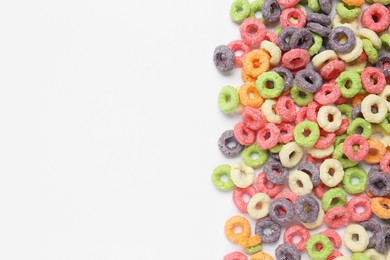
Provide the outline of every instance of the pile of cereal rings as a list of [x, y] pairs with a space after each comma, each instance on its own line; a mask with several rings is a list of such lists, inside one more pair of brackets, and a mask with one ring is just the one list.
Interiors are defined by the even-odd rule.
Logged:
[[[222, 74], [240, 67], [243, 83], [240, 87], [226, 86], [221, 89], [218, 98], [218, 104], [221, 111], [227, 114], [240, 113], [242, 118], [233, 128], [222, 133], [218, 142], [219, 149], [227, 158], [242, 157], [238, 162], [217, 166], [212, 173], [212, 181], [215, 187], [222, 191], [232, 191], [233, 203], [242, 214], [233, 216], [225, 222], [224, 230], [227, 240], [237, 245], [237, 250], [224, 256], [223, 260], [239, 260], [300, 259], [304, 253], [314, 260], [351, 259], [390, 259], [390, 164], [390, 0], [344, 0], [336, 4], [334, 12], [332, 0], [234, 0], [230, 11], [231, 19], [239, 25], [241, 39], [216, 47], [213, 58], [216, 67]], [[282, 235], [284, 243], [277, 246], [275, 252], [267, 252], [265, 245], [276, 243]], [[346, 257], [339, 251], [342, 244], [351, 252]], [[344, 231], [343, 238], [339, 235], [341, 227]], [[251, 222], [256, 224], [252, 232]]]

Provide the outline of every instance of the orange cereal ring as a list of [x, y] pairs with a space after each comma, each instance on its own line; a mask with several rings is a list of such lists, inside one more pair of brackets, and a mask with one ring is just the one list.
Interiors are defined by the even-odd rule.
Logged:
[[242, 80], [246, 83], [247, 82], [256, 82], [256, 78], [253, 77], [248, 75], [248, 73], [247, 75], [244, 69], [242, 69], [241, 72], [241, 76]]
[[263, 98], [259, 93], [254, 82], [247, 82], [240, 87], [239, 92], [239, 99], [241, 104], [245, 107], [247, 106], [255, 108], [260, 108], [263, 103], [264, 103], [264, 99]]
[[259, 76], [263, 73], [269, 70], [270, 66], [270, 55], [265, 51], [256, 49], [245, 55], [245, 56], [243, 60], [243, 69], [245, 70], [246, 74], [255, 78]]
[[386, 153], [386, 149], [382, 142], [376, 139], [372, 139], [368, 140], [369, 147], [369, 151], [364, 160], [368, 163], [373, 164], [379, 163], [381, 159], [385, 154]]
[[[240, 239], [240, 238], [244, 237], [249, 238], [251, 233], [251, 230], [249, 221], [245, 218], [241, 216], [233, 216], [225, 223], [224, 230], [226, 236], [228, 240], [234, 243], [238, 243]], [[236, 227], [240, 227], [242, 229], [237, 233], [236, 234], [234, 229], [236, 228]]]
[[241, 237], [239, 240], [239, 246], [242, 248], [246, 248], [255, 246], [261, 243], [261, 239], [259, 235], [254, 235], [251, 237]]
[[274, 258], [270, 255], [264, 252], [259, 252], [251, 256], [250, 260], [274, 260]]
[[389, 219], [390, 217], [390, 200], [389, 198], [381, 197], [376, 197], [371, 199], [371, 208], [373, 213], [380, 218], [385, 219]]
[[341, 1], [350, 6], [352, 6], [361, 7], [365, 2], [365, 0], [343, 0]]
[[362, 100], [369, 94], [357, 94], [353, 97], [352, 102], [352, 106], [354, 107], [362, 102]]

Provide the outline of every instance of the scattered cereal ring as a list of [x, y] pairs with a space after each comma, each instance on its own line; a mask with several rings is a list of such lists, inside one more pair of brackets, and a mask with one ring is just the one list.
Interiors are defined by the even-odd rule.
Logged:
[[327, 211], [324, 218], [324, 223], [330, 228], [335, 228], [335, 229], [343, 227], [347, 225], [350, 219], [350, 214], [345, 207], [338, 206], [333, 208], [332, 208]]
[[[368, 153], [369, 149], [369, 145], [366, 139], [359, 135], [355, 134], [354, 134], [347, 137], [344, 142], [343, 149], [344, 152], [348, 159], [352, 161], [360, 161], [364, 159]], [[354, 149], [355, 146], [358, 146], [358, 150], [356, 152]]]
[[237, 89], [231, 86], [226, 86], [221, 89], [221, 90], [218, 97], [218, 105], [221, 111], [225, 113], [230, 113], [236, 110], [238, 106], [239, 102], [238, 94]]
[[379, 163], [381, 159], [385, 154], [386, 153], [386, 149], [382, 142], [378, 141], [380, 140], [373, 139], [369, 139], [371, 140], [368, 140], [369, 149], [368, 153], [364, 159], [364, 161], [371, 164], [378, 163]]
[[375, 32], [380, 32], [388, 28], [390, 23], [389, 14], [390, 11], [385, 7], [381, 4], [377, 3], [374, 3], [363, 11], [361, 21], [362, 26], [371, 30]]
[[228, 47], [224, 45], [219, 45], [221, 46], [217, 46], [214, 52], [213, 60], [216, 67], [220, 72], [226, 72], [230, 71], [234, 68], [235, 58], [234, 54]]
[[[366, 97], [362, 100], [361, 107], [362, 113], [364, 117], [368, 122], [373, 123], [378, 123], [382, 122], [385, 118], [388, 112], [387, 107], [383, 98], [374, 94], [371, 94]], [[375, 113], [372, 109], [376, 109]]]
[[[307, 50], [301, 49], [291, 49], [282, 55], [282, 58], [281, 65], [286, 68], [292, 70], [298, 70], [306, 67], [310, 60], [310, 56]], [[280, 48], [280, 43], [279, 46]]]
[[[244, 56], [243, 61], [243, 68], [248, 75], [253, 77], [256, 78], [265, 72], [269, 70], [270, 65], [269, 60], [270, 62], [270, 57], [268, 53], [264, 51], [254, 49], [256, 50], [253, 50]], [[266, 99], [268, 97], [262, 96]]]
[[239, 143], [242, 145], [248, 146], [253, 144], [255, 140], [255, 131], [247, 127], [244, 122], [239, 122], [241, 123], [237, 123], [234, 127], [234, 135], [238, 143]]
[[321, 165], [319, 170], [320, 174], [320, 178], [323, 183], [329, 187], [334, 187], [338, 185], [342, 180], [344, 175], [344, 170], [342, 165], [341, 162], [335, 159], [326, 159]]
[[240, 23], [244, 21], [249, 15], [250, 11], [250, 5], [248, 0], [234, 0], [231, 6], [230, 13], [231, 19], [235, 22]]
[[240, 26], [240, 31], [241, 37], [245, 43], [254, 48], [258, 47], [263, 40], [265, 36], [266, 32], [264, 24], [258, 19], [256, 18], [246, 18]]
[[226, 130], [220, 137], [218, 142], [218, 146], [220, 150], [224, 155], [229, 157], [233, 157], [237, 155], [243, 150], [244, 146], [239, 143], [236, 139], [234, 135], [234, 131], [232, 130]]
[[[226, 164], [225, 165], [221, 165], [214, 169], [211, 178], [212, 176], [212, 181], [214, 185], [217, 189], [225, 191], [229, 191], [233, 189], [235, 185], [231, 179], [230, 170], [231, 172], [231, 166]], [[226, 181], [225, 181], [221, 178], [224, 176], [226, 177]]]
[[[320, 210], [320, 207], [318, 202], [313, 196], [309, 195], [303, 195], [298, 198], [295, 204], [295, 212], [299, 220], [304, 223], [311, 223], [315, 222], [318, 218]], [[305, 224], [304, 225], [308, 228]]]
[[[329, 238], [324, 235], [320, 234], [316, 234], [312, 236], [311, 236], [309, 240], [307, 241], [306, 246], [306, 250], [308, 255], [313, 259], [326, 259], [331, 253], [333, 249], [333, 246]], [[317, 244], [321, 245], [320, 249], [317, 248]]]
[[248, 202], [247, 202], [244, 197], [246, 194], [250, 198], [256, 194], [257, 192], [255, 187], [251, 185], [245, 188], [241, 188], [237, 187], [238, 188], [234, 189], [232, 197], [233, 201], [239, 211], [246, 213], [247, 211], [247, 206]]
[[267, 123], [257, 134], [256, 141], [259, 148], [264, 149], [262, 150], [268, 149], [274, 146], [278, 143], [278, 140], [280, 135], [280, 131], [278, 127], [275, 124], [271, 123]]
[[[310, 237], [310, 233], [309, 233], [308, 229], [307, 229], [301, 225], [292, 225], [287, 228], [285, 232], [283, 237], [284, 243], [289, 244], [296, 246], [299, 251], [303, 252], [305, 249], [306, 243]], [[300, 239], [298, 242], [293, 242], [293, 237], [294, 237], [299, 235]]]
[[[279, 74], [273, 71], [268, 71], [259, 76], [256, 82], [256, 86], [258, 90], [262, 97], [267, 98], [275, 98], [279, 96], [282, 92], [284, 88], [284, 84], [283, 79]], [[269, 83], [272, 83], [272, 87], [271, 89]]]
[[310, 194], [313, 188], [313, 185], [310, 179], [310, 176], [304, 172], [297, 170], [296, 170], [289, 174], [288, 181], [288, 183], [290, 190], [294, 193], [299, 196], [303, 195]]
[[249, 201], [247, 205], [247, 211], [250, 216], [255, 219], [259, 219], [267, 216], [269, 212], [269, 205], [271, 204], [271, 200], [269, 196], [267, 194], [263, 193], [258, 193], [254, 195], [253, 195]]
[[261, 192], [266, 193], [269, 197], [273, 198], [274, 197], [282, 191], [283, 187], [283, 185], [281, 184], [275, 184], [268, 180], [266, 176], [262, 171], [256, 178], [256, 186], [259, 192]]
[[371, 209], [374, 214], [378, 217], [384, 219], [389, 219], [390, 217], [390, 200], [389, 198], [381, 197], [376, 197], [371, 199]]
[[[224, 231], [225, 229], [225, 234], [228, 240], [234, 243], [238, 243], [241, 237], [250, 237], [251, 232], [250, 225], [249, 221], [245, 218], [241, 216], [234, 216], [227, 220], [225, 224]], [[238, 225], [241, 229], [241, 231], [237, 233], [234, 230]]]
[[[348, 202], [346, 206], [348, 212], [350, 216], [350, 220], [354, 222], [360, 222], [369, 220], [372, 214], [371, 208], [370, 205], [370, 200], [368, 197], [359, 195], [361, 196], [356, 196], [352, 198]], [[362, 207], [363, 211], [359, 213], [358, 214], [357, 210], [358, 207]]]
[[278, 0], [264, 0], [264, 2], [262, 8], [262, 14], [265, 20], [270, 23], [278, 20], [281, 14], [281, 9], [277, 1]]
[[[294, 130], [294, 137], [296, 142], [301, 146], [307, 147], [308, 146], [313, 146], [317, 141], [319, 137], [320, 133], [318, 125], [316, 123], [308, 121], [303, 121], [296, 126]], [[306, 132], [309, 132], [307, 136]]]
[[[367, 173], [361, 168], [357, 166], [353, 167], [352, 167], [345, 170], [344, 175], [342, 182], [344, 188], [348, 193], [353, 194], [357, 194], [362, 192], [365, 190], [367, 179]], [[357, 179], [360, 181], [357, 183], [353, 184], [352, 179]]]
[[[257, 220], [255, 228], [255, 234], [259, 235], [262, 239], [262, 243], [271, 243], [276, 242], [279, 238], [281, 233], [281, 229], [280, 225], [274, 222], [268, 217]], [[265, 229], [269, 229], [271, 231], [266, 233], [265, 233]]]
[[[257, 144], [254, 144], [248, 147], [245, 147], [241, 154], [241, 156], [245, 164], [253, 168], [258, 168], [264, 164], [268, 159], [268, 153], [265, 151], [260, 149]], [[257, 158], [255, 159], [252, 158], [253, 155], [257, 155]]]
[[255, 177], [253, 168], [250, 167], [241, 162], [238, 162], [231, 165], [231, 178], [232, 180], [236, 186], [241, 188], [245, 188], [253, 184]]
[[[306, 22], [306, 17], [304, 12], [299, 9], [295, 8], [287, 8], [283, 10], [280, 17], [280, 22], [283, 28], [289, 27], [289, 26], [297, 28], [302, 28], [305, 26]], [[295, 19], [295, 22], [292, 22], [292, 19]]]
[[[240, 40], [236, 40], [231, 42], [227, 45], [231, 50], [234, 54], [235, 58], [235, 65], [238, 67], [242, 67], [242, 61], [244, 56], [251, 51], [251, 49], [244, 41]], [[240, 55], [236, 54], [239, 50], [241, 53]]]
[[344, 242], [347, 248], [353, 252], [362, 252], [367, 248], [369, 241], [368, 233], [366, 231], [361, 225], [355, 224], [352, 224], [348, 225], [344, 232], [343, 239]]

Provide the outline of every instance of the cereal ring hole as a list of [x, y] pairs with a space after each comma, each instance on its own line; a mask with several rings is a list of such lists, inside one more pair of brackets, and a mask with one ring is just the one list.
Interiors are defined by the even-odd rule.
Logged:
[[258, 27], [255, 25], [251, 25], [253, 26], [249, 26], [247, 29], [247, 33], [249, 33], [251, 35], [255, 35], [258, 31]]
[[389, 209], [389, 205], [381, 203], [380, 205], [385, 209], [387, 209], [385, 210]]
[[377, 181], [372, 184], [376, 187], [376, 188], [381, 189], [385, 187], [386, 186], [384, 182], [381, 180], [377, 180]]
[[228, 174], [221, 174], [220, 177], [220, 181], [224, 182], [228, 182], [229, 180], [228, 176], [226, 175]]
[[332, 199], [330, 205], [337, 205], [335, 204], [339, 203], [339, 198], [337, 197], [333, 198]]
[[257, 160], [259, 158], [259, 154], [256, 152], [252, 152], [250, 155], [251, 159], [253, 160]]
[[371, 107], [371, 112], [374, 114], [378, 113], [378, 108], [377, 104], [373, 104]]
[[364, 207], [359, 205], [359, 206], [356, 207], [354, 211], [356, 212], [354, 213], [360, 214], [364, 212], [365, 211]]
[[344, 34], [339, 34], [337, 40], [339, 44], [343, 44], [347, 43], [347, 39]]
[[375, 14], [373, 15], [372, 16], [372, 20], [376, 23], [380, 20], [381, 16], [380, 14]]
[[[305, 97], [306, 99], [307, 94], [305, 92], [301, 91], [298, 92], [299, 97], [304, 99]], [[390, 98], [390, 95], [389, 96]]]
[[315, 246], [315, 248], [317, 251], [321, 251], [323, 249], [323, 245], [321, 243], [317, 243]]
[[305, 79], [308, 83], [313, 84], [314, 82], [311, 77], [305, 77]]
[[328, 172], [329, 176], [333, 177], [335, 173], [335, 169], [333, 168], [329, 168]]
[[226, 145], [227, 147], [231, 149], [232, 149], [236, 148], [238, 144], [233, 138], [230, 138], [225, 141], [227, 142]]
[[234, 53], [235, 57], [239, 58], [242, 57], [242, 56], [244, 52], [240, 49], [238, 49], [234, 51]]
[[333, 122], [334, 119], [332, 114], [328, 114], [328, 120], [329, 122]]
[[255, 207], [257, 210], [263, 209], [262, 208], [263, 204], [260, 202], [258, 202]]
[[362, 128], [364, 127], [359, 126], [355, 129], [355, 133], [361, 135], [362, 134], [364, 129]]
[[353, 176], [350, 181], [351, 184], [354, 185], [361, 183], [360, 182], [360, 178]]
[[263, 233], [268, 236], [268, 235], [272, 235], [273, 233], [272, 229], [270, 227], [266, 227], [263, 229]]
[[300, 243], [301, 239], [302, 241], [302, 237], [299, 235], [297, 234], [293, 236], [292, 240], [293, 244], [297, 244]]
[[304, 187], [303, 182], [302, 184], [301, 180], [297, 180], [296, 184], [301, 188]]
[[378, 153], [378, 149], [371, 147], [370, 149], [369, 147], [369, 152], [367, 153], [371, 156], [376, 156]]
[[244, 195], [243, 193], [242, 200], [246, 203], [248, 203], [251, 197], [250, 196], [250, 195], [245, 193]]
[[309, 129], [305, 129], [303, 133], [304, 136], [306, 137], [310, 136], [311, 132]]
[[234, 234], [238, 234], [242, 233], [243, 230], [241, 225], [237, 224], [235, 226], [234, 224], [233, 232]]

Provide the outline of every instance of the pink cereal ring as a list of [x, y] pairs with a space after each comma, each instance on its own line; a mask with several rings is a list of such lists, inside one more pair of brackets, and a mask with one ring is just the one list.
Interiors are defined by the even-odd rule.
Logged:
[[258, 109], [250, 107], [245, 107], [242, 113], [242, 118], [244, 123], [246, 127], [252, 130], [256, 131], [263, 127], [266, 123], [266, 122], [262, 113]]
[[259, 192], [261, 192], [266, 193], [269, 197], [273, 198], [274, 197], [279, 193], [281, 192], [284, 186], [283, 184], [275, 184], [269, 181], [268, 180], [265, 175], [264, 172], [260, 172], [256, 178], [256, 186]]
[[257, 136], [256, 141], [260, 149], [264, 149], [263, 150], [271, 148], [275, 146], [278, 142], [278, 140], [280, 135], [280, 131], [278, 127], [273, 123], [267, 123], [257, 134]]
[[255, 131], [252, 130], [247, 127], [246, 127], [244, 122], [238, 122], [234, 127], [233, 132], [234, 130], [234, 135], [238, 143], [239, 143], [242, 145], [249, 146], [253, 144], [255, 140], [256, 134], [255, 136]]
[[332, 104], [341, 96], [341, 92], [338, 86], [335, 84], [325, 83], [327, 84], [322, 85], [320, 89], [318, 91], [314, 96], [314, 100], [321, 105], [327, 105]]
[[259, 19], [255, 18], [248, 18], [244, 20], [244, 21], [240, 26], [240, 33], [242, 38], [245, 43], [254, 48], [259, 47], [260, 44], [263, 40], [266, 34], [265, 26], [264, 25]]
[[335, 133], [327, 132], [322, 129], [320, 129], [320, 136], [319, 138], [314, 146], [316, 148], [323, 149], [328, 147], [333, 144], [336, 138], [336, 134]]
[[299, 2], [299, 0], [277, 0], [278, 4], [283, 7], [286, 8], [288, 8], [296, 6]]
[[280, 18], [280, 22], [282, 26], [283, 29], [287, 27], [303, 28], [305, 26], [306, 22], [306, 16], [304, 12], [299, 9], [295, 8], [287, 8], [282, 11]]
[[336, 105], [349, 103], [350, 99], [346, 98], [344, 98], [344, 97], [340, 95], [340, 96], [335, 103]]
[[336, 135], [340, 135], [345, 133], [349, 125], [349, 120], [348, 118], [344, 118], [343, 120], [342, 118], [342, 122], [339, 129], [334, 132]]
[[[233, 192], [233, 201], [237, 208], [242, 212], [247, 212], [247, 205], [249, 201], [257, 192], [256, 188], [252, 185], [245, 188], [241, 188], [237, 187]], [[246, 201], [244, 198], [244, 195], [250, 196], [248, 197], [250, 198]]]
[[292, 99], [286, 96], [280, 96], [278, 100], [276, 105], [276, 109], [278, 114], [282, 119], [285, 122], [294, 122], [296, 116], [296, 112], [294, 102]]
[[292, 49], [284, 54], [282, 57], [281, 66], [289, 69], [293, 71], [297, 71], [297, 70], [305, 68], [306, 66], [310, 61], [310, 56], [307, 50], [301, 49]]
[[307, 107], [301, 107], [298, 111], [296, 116], [295, 123], [296, 125], [305, 120], [306, 119], [307, 111]]
[[288, 200], [292, 203], [295, 204], [295, 203], [298, 198], [298, 196], [294, 193], [290, 191], [286, 190], [285, 190], [283, 191], [282, 191], [275, 196], [274, 199], [283, 198], [287, 199]]
[[[231, 42], [226, 46], [231, 49], [235, 56], [235, 64], [237, 67], [241, 67], [243, 66], [242, 61], [245, 55], [251, 51], [251, 50], [250, 46], [246, 44], [243, 40], [236, 40]], [[241, 54], [237, 54], [237, 52], [241, 52]]]
[[343, 256], [343, 254], [339, 251], [335, 249], [333, 249], [331, 253], [326, 259], [327, 260], [333, 260], [338, 257], [341, 256]]
[[362, 84], [365, 90], [369, 93], [377, 94], [381, 94], [386, 84], [386, 80], [383, 72], [377, 68], [371, 67], [366, 67], [362, 73], [361, 72], [361, 76]]
[[336, 59], [329, 62], [320, 69], [320, 73], [323, 78], [328, 80], [337, 78], [344, 70], [345, 69], [345, 65], [343, 61], [339, 60]]
[[[317, 198], [322, 199], [322, 197], [324, 194], [325, 193], [329, 190], [329, 187], [325, 185], [325, 184], [321, 182], [319, 186], [314, 187], [313, 191]], [[307, 161], [309, 161], [308, 159]], [[337, 185], [336, 187], [338, 187]]]
[[340, 228], [346, 226], [349, 222], [350, 217], [349, 213], [345, 207], [338, 206], [328, 210], [325, 215], [323, 220], [326, 225], [331, 228]]
[[280, 129], [280, 133], [278, 141], [280, 143], [286, 144], [292, 141], [294, 137], [293, 134], [293, 125], [292, 125], [288, 123], [282, 123], [276, 126]]
[[[348, 159], [352, 161], [360, 161], [364, 159], [368, 153], [369, 149], [369, 145], [366, 139], [362, 137], [363, 136], [356, 134], [354, 134], [347, 137], [344, 142], [343, 149], [344, 152]], [[358, 145], [359, 147], [357, 151], [356, 152], [353, 148], [354, 145]]]
[[340, 236], [335, 230], [329, 228], [325, 230], [319, 233], [322, 234], [329, 238], [332, 243], [334, 246], [335, 247], [339, 249], [342, 244], [342, 240]]
[[[308, 229], [307, 229], [301, 225], [292, 225], [286, 229], [283, 237], [284, 243], [288, 244], [295, 245], [299, 251], [304, 252], [305, 250], [306, 244], [310, 237], [310, 233], [309, 233]], [[294, 243], [292, 239], [296, 236], [300, 237], [299, 241]]]
[[390, 174], [390, 152], [387, 152], [382, 158], [380, 161], [380, 163], [381, 171], [386, 173], [389, 174]]
[[244, 254], [238, 251], [237, 251], [230, 253], [224, 256], [223, 260], [248, 260], [248, 257]]
[[307, 116], [308, 120], [312, 121], [317, 123], [317, 116], [318, 112], [321, 107], [322, 106], [318, 103], [314, 101], [308, 105]]
[[390, 12], [386, 7], [381, 4], [377, 3], [375, 3], [370, 6], [364, 10], [361, 18], [361, 22], [362, 26], [371, 30], [377, 33], [387, 29], [389, 27], [390, 21]]
[[278, 45], [277, 41], [277, 37], [275, 33], [271, 31], [266, 31], [266, 34], [264, 40], [266, 40], [272, 42], [276, 45]]
[[[372, 213], [370, 200], [369, 198], [365, 196], [359, 195], [360, 196], [355, 196], [351, 198], [348, 202], [346, 206], [347, 209], [350, 215], [350, 220], [354, 222], [360, 222], [368, 220], [371, 217]], [[363, 208], [363, 212], [358, 213], [357, 211], [358, 207], [362, 207]]]

